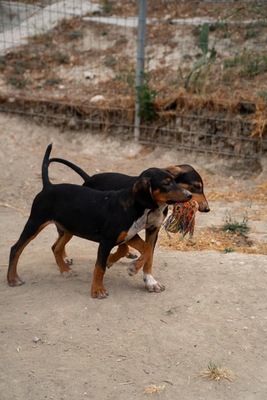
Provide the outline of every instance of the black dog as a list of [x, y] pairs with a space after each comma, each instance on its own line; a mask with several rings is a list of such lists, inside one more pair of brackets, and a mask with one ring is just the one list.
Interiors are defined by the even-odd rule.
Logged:
[[[168, 204], [187, 201], [192, 197], [191, 193], [179, 187], [170, 173], [157, 168], [151, 168], [143, 172], [131, 187], [116, 191], [100, 191], [79, 185], [67, 184], [51, 184], [48, 175], [49, 158], [53, 145], [49, 145], [45, 153], [42, 166], [42, 173], [43, 189], [35, 198], [32, 205], [30, 216], [17, 242], [11, 247], [7, 279], [10, 286], [18, 286], [23, 284], [17, 273], [17, 265], [20, 255], [29, 242], [35, 238], [41, 230], [51, 223], [55, 223], [58, 228], [66, 234], [64, 236], [71, 238], [73, 235], [100, 243], [99, 244], [91, 289], [91, 296], [95, 298], [105, 298], [108, 294], [103, 282], [104, 276], [109, 255], [112, 248], [126, 242], [135, 244], [137, 232], [145, 228], [150, 210], [155, 210]], [[151, 248], [137, 245], [136, 248], [141, 250], [144, 259], [140, 263], [146, 262], [146, 257], [151, 257]], [[58, 248], [54, 251], [61, 253], [61, 244], [59, 239]], [[66, 242], [66, 237], [63, 241], [64, 246]], [[57, 262], [61, 263], [60, 256]]]
[[[81, 176], [84, 181], [83, 185], [92, 188], [99, 190], [118, 190], [133, 186], [138, 178], [137, 176], [129, 176], [124, 174], [111, 172], [101, 173], [91, 176], [89, 176], [86, 172], [76, 165], [66, 160], [59, 158], [51, 158], [48, 162], [58, 162], [66, 165], [72, 169]], [[153, 255], [158, 236], [159, 230], [167, 214], [168, 210], [167, 206], [160, 209], [157, 209], [149, 214], [149, 220], [146, 226], [146, 234], [145, 239], [146, 243], [152, 250], [152, 257], [143, 265], [144, 281], [148, 290], [158, 292], [164, 290], [164, 286], [153, 278], [152, 273]], [[190, 165], [184, 164], [163, 168], [168, 172], [172, 174], [178, 184], [188, 190], [193, 194], [192, 198], [198, 202], [200, 212], [209, 212], [209, 206], [204, 193], [204, 187], [202, 179], [198, 172]], [[60, 272], [67, 276], [73, 272], [69, 266], [73, 261], [67, 258], [62, 237], [64, 233], [59, 231], [60, 237], [52, 247], [53, 252], [57, 248], [57, 255], [59, 251], [59, 241], [61, 245], [62, 252], [61, 259], [65, 261], [64, 269]], [[109, 256], [109, 263], [113, 263], [117, 261], [128, 253], [128, 247], [125, 243], [119, 246], [117, 252]], [[134, 265], [127, 269], [130, 275], [138, 271], [137, 266]], [[138, 240], [139, 247], [141, 245], [140, 238]], [[71, 237], [64, 237], [68, 241]], [[140, 259], [138, 264], [140, 267]], [[153, 224], [151, 221], [153, 217]]]

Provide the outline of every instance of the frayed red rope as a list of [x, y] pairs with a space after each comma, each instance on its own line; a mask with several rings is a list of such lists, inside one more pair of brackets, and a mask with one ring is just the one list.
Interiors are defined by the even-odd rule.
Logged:
[[171, 215], [167, 219], [164, 223], [163, 226], [166, 231], [172, 233], [176, 233], [180, 232], [184, 237], [188, 233], [191, 239], [193, 235], [195, 226], [195, 221], [196, 213], [198, 209], [198, 204], [195, 200], [191, 200], [191, 201], [183, 203], [176, 203], [173, 207], [173, 211]]

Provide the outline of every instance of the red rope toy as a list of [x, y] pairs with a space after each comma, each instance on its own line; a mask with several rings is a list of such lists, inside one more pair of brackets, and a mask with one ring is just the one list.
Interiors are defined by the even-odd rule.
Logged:
[[182, 233], [183, 237], [188, 233], [190, 238], [192, 238], [194, 232], [196, 212], [198, 211], [198, 203], [194, 200], [190, 200], [189, 202], [181, 203], [177, 203], [173, 206], [173, 210], [171, 215], [167, 218], [163, 225], [164, 229], [168, 232], [173, 233], [178, 233], [178, 232]]

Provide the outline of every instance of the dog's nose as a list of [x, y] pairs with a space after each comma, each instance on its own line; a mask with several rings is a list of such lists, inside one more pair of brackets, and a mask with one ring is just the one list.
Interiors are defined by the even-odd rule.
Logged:
[[204, 212], [209, 212], [210, 210], [209, 206], [207, 205], [204, 210]]

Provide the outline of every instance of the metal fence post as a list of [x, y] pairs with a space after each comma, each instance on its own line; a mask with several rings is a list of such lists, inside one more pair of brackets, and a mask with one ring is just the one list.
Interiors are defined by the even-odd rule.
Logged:
[[144, 69], [145, 59], [145, 52], [146, 30], [146, 22], [147, 4], [147, 0], [138, 0], [138, 31], [137, 52], [137, 56], [136, 79], [136, 90], [135, 97], [136, 95], [135, 106], [135, 115], [134, 132], [134, 136], [135, 140], [138, 140], [140, 136], [140, 120], [141, 120], [139, 111], [138, 88], [142, 86], [143, 82]]

